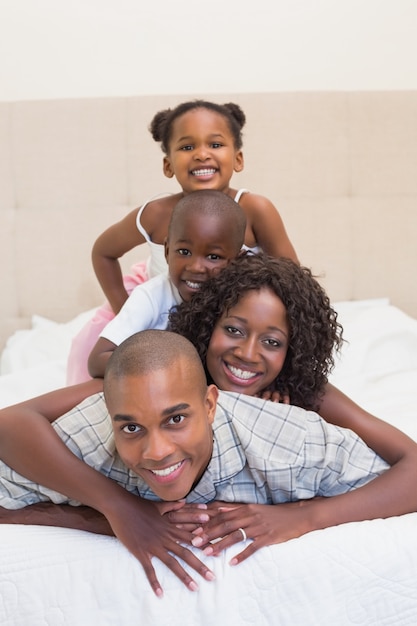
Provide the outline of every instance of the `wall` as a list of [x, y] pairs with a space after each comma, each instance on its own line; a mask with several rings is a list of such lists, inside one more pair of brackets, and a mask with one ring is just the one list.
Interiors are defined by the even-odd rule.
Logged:
[[[189, 0], [146, 2], [133, 0], [0, 0], [0, 191], [1, 323], [0, 342], [18, 325], [28, 325], [33, 312], [64, 320], [101, 297], [88, 260], [92, 241], [106, 225], [146, 198], [148, 193], [167, 188], [160, 172], [160, 151], [150, 140], [145, 128], [156, 106], [167, 106], [180, 95], [212, 94], [215, 100], [224, 101], [222, 94], [236, 94], [248, 110], [248, 126], [245, 130], [245, 174], [241, 184], [271, 197], [280, 208], [303, 262], [324, 273], [334, 299], [387, 296], [414, 316], [417, 310], [413, 292], [406, 288], [416, 234], [416, 114], [417, 2], [411, 0], [263, 0], [247, 5], [239, 0], [213, 0], [206, 5]], [[76, 257], [90, 277], [87, 287], [71, 263], [70, 234], [61, 228], [64, 203], [68, 219], [79, 217]], [[51, 310], [44, 297], [66, 281], [71, 309], [64, 301], [59, 311]], [[126, 136], [126, 97], [145, 97], [136, 111], [134, 133]], [[340, 259], [348, 251], [360, 280], [353, 285]], [[153, 165], [161, 178], [150, 186], [147, 175]], [[112, 182], [107, 178], [106, 165], [118, 156], [118, 168], [111, 167]], [[281, 93], [282, 98], [272, 109], [266, 96]], [[47, 230], [34, 211], [48, 213]], [[340, 227], [341, 216], [349, 216], [349, 227]], [[40, 273], [33, 270], [32, 259], [39, 261]], [[92, 218], [84, 225], [85, 205]], [[136, 150], [123, 152], [130, 140]], [[144, 181], [138, 175], [142, 158]], [[51, 255], [59, 267], [47, 264]], [[137, 144], [141, 132], [144, 138], [139, 150]]]
[[[417, 317], [417, 296], [412, 275], [417, 263], [417, 142], [417, 92], [391, 92], [236, 94], [217, 94], [219, 103], [235, 99], [246, 112], [248, 121], [244, 129], [245, 170], [233, 177], [232, 187], [244, 187], [268, 196], [278, 208], [302, 263], [308, 265], [317, 274], [333, 301], [386, 297], [406, 312]], [[102, 302], [103, 296], [90, 264], [91, 247], [99, 232], [157, 193], [178, 190], [177, 181], [164, 178], [162, 171], [162, 152], [146, 130], [155, 112], [190, 97], [178, 94], [174, 96], [140, 96], [129, 98], [66, 99], [0, 104], [0, 325], [0, 343], [17, 328], [29, 327], [33, 313], [66, 322], [75, 315]], [[124, 268], [148, 253], [144, 245], [122, 259]]]
[[254, 3], [245, 3], [240, 0], [211, 0], [209, 4], [186, 0], [150, 2], [131, 0], [0, 0], [0, 100], [17, 100], [189, 93], [305, 91], [410, 90], [417, 88], [417, 39], [415, 35], [417, 4], [414, 0], [260, 0]]

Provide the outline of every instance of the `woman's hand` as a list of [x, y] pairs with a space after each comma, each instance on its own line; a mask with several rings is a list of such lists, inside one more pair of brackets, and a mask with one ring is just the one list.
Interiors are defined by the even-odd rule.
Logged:
[[259, 398], [277, 403], [290, 404], [290, 397], [288, 391], [284, 392], [267, 388], [258, 394], [254, 395]]
[[[186, 530], [190, 533], [201, 527], [201, 522], [208, 522], [211, 516], [215, 515], [216, 511], [210, 511], [207, 504], [186, 503], [185, 500], [174, 502], [162, 501], [154, 503], [161, 515], [165, 515], [169, 521], [173, 523], [177, 528]], [[192, 538], [190, 536], [190, 544]]]
[[[322, 498], [311, 500], [271, 505], [255, 504], [242, 504], [215, 502], [208, 505], [207, 512], [211, 520], [201, 525], [193, 531], [194, 537], [191, 542], [193, 546], [201, 548], [206, 555], [218, 556], [223, 550], [243, 540], [245, 534], [247, 539], [252, 541], [249, 545], [232, 559], [231, 564], [235, 565], [246, 559], [260, 548], [293, 539], [315, 529], [310, 512], [314, 511], [316, 502]], [[178, 512], [168, 514], [172, 523], [179, 521]]]

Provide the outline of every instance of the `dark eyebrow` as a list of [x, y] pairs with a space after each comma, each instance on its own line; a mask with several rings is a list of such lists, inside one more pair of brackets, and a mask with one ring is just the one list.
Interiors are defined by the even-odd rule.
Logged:
[[[192, 141], [194, 138], [191, 136], [182, 136], [177, 139], [177, 142], [190, 141]], [[209, 138], [213, 139], [216, 138], [222, 138], [224, 137], [223, 133], [213, 133], [209, 135]]]
[[220, 138], [224, 137], [223, 133], [219, 132], [217, 133], [212, 133], [212, 134], [208, 136], [213, 139], [216, 138]]
[[190, 408], [190, 404], [183, 402], [185, 403], [180, 403], [171, 407], [169, 407], [163, 410], [162, 415], [166, 415], [166, 416], [183, 411]]
[[[174, 414], [185, 410], [190, 408], [190, 405], [187, 403], [181, 403], [167, 408], [162, 411], [162, 416], [166, 416]], [[113, 422], [137, 422], [132, 416], [123, 414], [115, 414], [113, 418]]]
[[[268, 325], [267, 330], [272, 331], [276, 331], [283, 335], [283, 336], [287, 338], [287, 334], [280, 328], [275, 326], [269, 326]], [[239, 316], [233, 315], [226, 318], [226, 321], [230, 319], [231, 320], [235, 319], [241, 322], [242, 323], [247, 324], [247, 319]]]
[[191, 142], [193, 138], [190, 136], [182, 136], [177, 139], [177, 143], [180, 143], [186, 141]]
[[[174, 246], [186, 246], [192, 244], [193, 244], [193, 239], [189, 238], [182, 237], [174, 241]], [[211, 246], [208, 246], [210, 250], [223, 250], [224, 248], [224, 242], [222, 243], [214, 243], [209, 245]]]
[[113, 421], [118, 422], [124, 421], [128, 422], [132, 422], [136, 421], [131, 416], [122, 414], [115, 414], [113, 417]]

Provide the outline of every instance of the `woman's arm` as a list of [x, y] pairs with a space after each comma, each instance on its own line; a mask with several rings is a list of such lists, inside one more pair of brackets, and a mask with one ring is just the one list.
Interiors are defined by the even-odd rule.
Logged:
[[[395, 516], [417, 511], [417, 443], [394, 427], [365, 411], [339, 390], [328, 383], [318, 412], [327, 421], [355, 431], [368, 445], [391, 465], [390, 469], [364, 486], [344, 494], [327, 498], [318, 498], [306, 501], [272, 505], [212, 503], [209, 507], [210, 521], [196, 530], [197, 536], [192, 543], [197, 547], [206, 547], [205, 553], [217, 555], [226, 548], [242, 540], [241, 528], [245, 529], [246, 536], [254, 541], [236, 556], [236, 564], [247, 558], [261, 547], [293, 539], [312, 531], [344, 523]], [[187, 506], [180, 510], [167, 514], [172, 523], [187, 523]], [[211, 541], [221, 539], [218, 543], [207, 545]]]
[[364, 410], [337, 388], [329, 383], [325, 387], [325, 392], [321, 400], [318, 413], [328, 422], [344, 428], [348, 428], [354, 431], [364, 440], [366, 444], [391, 465], [409, 458], [411, 462], [415, 462], [417, 467], [417, 444], [404, 433], [393, 426]]
[[41, 502], [43, 503], [33, 504], [23, 508], [15, 510], [11, 510], [0, 507], [0, 524], [8, 524], [31, 525], [62, 527], [85, 531], [105, 535], [114, 535], [110, 526], [106, 518], [96, 510], [89, 507], [83, 506], [59, 505]]
[[[12, 468], [35, 483], [41, 484], [95, 509], [106, 518], [112, 531], [140, 561], [155, 593], [161, 595], [162, 591], [151, 561], [152, 556], [156, 556], [170, 568], [173, 572], [189, 589], [194, 590], [198, 586], [176, 558], [181, 559], [207, 579], [211, 580], [213, 576], [209, 569], [190, 551], [183, 547], [180, 543], [190, 543], [190, 533], [169, 523], [167, 517], [160, 514], [156, 505], [132, 494], [79, 459], [66, 447], [49, 423], [59, 417], [60, 413], [72, 408], [71, 404], [74, 399], [79, 400], [87, 395], [85, 390], [98, 388], [103, 381], [90, 381], [82, 385], [53, 392], [0, 411], [0, 458]], [[197, 516], [206, 522], [207, 516], [201, 511]]]
[[114, 224], [107, 229], [98, 237], [93, 246], [92, 251], [92, 264], [98, 280], [115, 314], [117, 314], [128, 297], [123, 282], [122, 272], [119, 260], [124, 254], [139, 245], [146, 242], [143, 236], [138, 230], [136, 224], [138, 209], [135, 209], [120, 221]]

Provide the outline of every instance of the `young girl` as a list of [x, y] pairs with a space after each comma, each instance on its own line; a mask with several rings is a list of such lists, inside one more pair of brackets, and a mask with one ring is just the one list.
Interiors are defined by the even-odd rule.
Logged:
[[[89, 354], [105, 325], [118, 313], [134, 286], [166, 270], [163, 246], [172, 209], [181, 197], [195, 190], [212, 189], [223, 191], [240, 204], [246, 215], [247, 225], [245, 236], [245, 246], [255, 251], [261, 249], [273, 256], [298, 260], [276, 207], [265, 197], [229, 187], [233, 172], [242, 172], [244, 165], [242, 146], [242, 129], [245, 123], [245, 115], [238, 105], [231, 103], [222, 105], [201, 100], [196, 100], [182, 103], [173, 109], [167, 109], [156, 114], [151, 123], [150, 130], [155, 141], [159, 142], [164, 153], [163, 172], [169, 178], [176, 178], [181, 188], [179, 193], [154, 199], [135, 210], [101, 234], [93, 246], [92, 255], [93, 266], [100, 284], [108, 300], [108, 304], [99, 309], [94, 317], [74, 339], [68, 361], [67, 376], [68, 385], [88, 380], [87, 362]], [[147, 242], [150, 249], [150, 255], [145, 268], [143, 264], [136, 267], [136, 273], [123, 279], [118, 259], [131, 249]]]
[[[190, 302], [181, 304], [170, 315], [169, 329], [186, 336], [196, 347], [205, 366], [208, 379], [223, 390], [252, 395], [280, 395], [288, 393], [291, 404], [315, 410], [327, 421], [354, 430], [368, 445], [393, 466], [382, 480], [376, 479], [364, 490], [358, 489], [346, 507], [338, 498], [304, 502], [301, 509], [290, 505], [269, 506], [243, 505], [233, 509], [214, 503], [210, 506], [213, 517], [210, 523], [197, 531], [199, 535], [193, 543], [199, 547], [223, 536], [222, 541], [206, 547], [207, 554], [219, 554], [221, 550], [240, 540], [238, 531], [241, 527], [254, 542], [236, 557], [236, 562], [242, 561], [260, 547], [300, 535], [311, 530], [348, 521], [398, 514], [406, 504], [410, 489], [397, 480], [402, 473], [404, 479], [416, 457], [417, 446], [406, 435], [363, 410], [326, 380], [334, 364], [334, 353], [342, 346], [342, 329], [326, 294], [309, 270], [286, 259], [276, 259], [261, 255], [250, 255], [237, 258], [228, 265], [215, 280], [208, 280]], [[186, 523], [186, 512], [171, 513], [173, 523]]]

